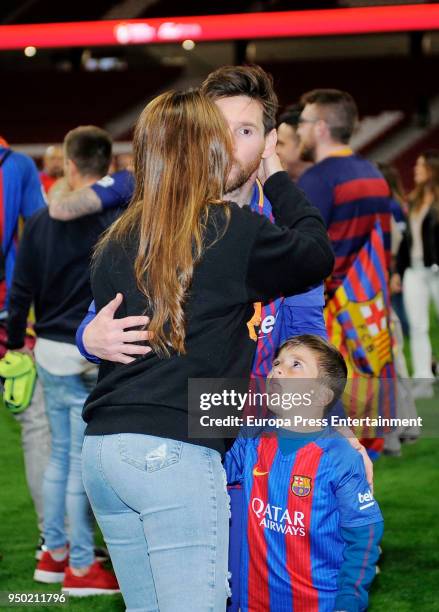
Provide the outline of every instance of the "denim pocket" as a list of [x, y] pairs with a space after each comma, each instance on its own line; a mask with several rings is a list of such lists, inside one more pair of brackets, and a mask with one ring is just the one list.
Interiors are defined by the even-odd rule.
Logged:
[[152, 472], [163, 469], [180, 461], [183, 444], [183, 442], [169, 439], [139, 434], [119, 434], [119, 449], [121, 460], [143, 471]]

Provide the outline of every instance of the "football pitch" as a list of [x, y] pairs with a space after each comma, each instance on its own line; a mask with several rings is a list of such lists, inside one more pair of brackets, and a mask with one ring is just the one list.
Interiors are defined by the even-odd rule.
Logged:
[[[381, 506], [385, 520], [385, 533], [382, 544], [383, 553], [380, 562], [380, 572], [373, 585], [369, 610], [373, 612], [432, 612], [439, 611], [439, 523], [438, 519], [439, 497], [439, 438], [425, 438], [412, 445], [403, 447], [403, 453], [401, 458], [381, 457], [375, 464], [375, 494]], [[37, 584], [31, 580], [35, 566], [34, 554], [38, 536], [35, 515], [25, 483], [19, 426], [2, 405], [0, 414], [0, 592], [36, 593], [59, 592], [59, 586]], [[70, 600], [64, 607], [74, 612], [84, 611], [121, 612], [125, 609], [120, 595]], [[430, 421], [439, 422], [439, 392], [436, 399], [418, 401], [419, 415]], [[62, 609], [62, 606], [33, 606], [39, 610]], [[29, 607], [15, 606], [11, 609], [26, 611]]]

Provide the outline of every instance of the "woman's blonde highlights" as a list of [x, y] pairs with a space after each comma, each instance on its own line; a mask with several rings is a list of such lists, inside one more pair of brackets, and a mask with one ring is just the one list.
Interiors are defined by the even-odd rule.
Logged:
[[136, 187], [132, 201], [125, 213], [120, 217], [98, 244], [96, 257], [110, 240], [122, 242], [135, 239], [139, 242], [135, 262], [135, 275], [138, 288], [146, 297], [151, 319], [149, 329], [154, 335], [151, 345], [154, 351], [163, 357], [169, 355], [171, 348], [181, 354], [185, 353], [186, 325], [184, 307], [196, 264], [204, 251], [203, 238], [210, 205], [224, 205], [224, 192], [232, 157], [231, 137], [223, 116], [212, 101], [197, 91], [183, 92], [168, 92], [156, 98], [146, 106], [137, 123], [134, 136], [135, 176]]

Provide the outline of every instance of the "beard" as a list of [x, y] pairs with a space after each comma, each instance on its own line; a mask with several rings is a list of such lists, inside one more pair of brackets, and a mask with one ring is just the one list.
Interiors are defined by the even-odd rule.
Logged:
[[226, 193], [229, 194], [234, 192], [241, 188], [250, 178], [252, 175], [259, 167], [261, 160], [262, 151], [251, 160], [245, 164], [234, 159], [233, 165], [226, 184]]
[[61, 178], [64, 174], [64, 172], [62, 168], [54, 168], [47, 174], [53, 178]]
[[301, 140], [300, 149], [300, 160], [306, 162], [315, 162], [315, 145], [309, 143], [307, 144], [302, 141]]

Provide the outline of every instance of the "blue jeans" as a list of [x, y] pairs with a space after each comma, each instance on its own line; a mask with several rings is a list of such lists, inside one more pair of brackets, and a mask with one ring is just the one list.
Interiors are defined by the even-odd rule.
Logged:
[[117, 434], [100, 436], [86, 436], [82, 456], [84, 484], [97, 520], [106, 541], [128, 612], [225, 612], [228, 593], [227, 567], [229, 514], [229, 500], [225, 484], [225, 474], [219, 453], [208, 448], [168, 439], [139, 434]]
[[[85, 401], [96, 382], [96, 376], [91, 374], [60, 376], [52, 374], [37, 364], [39, 379], [43, 387], [46, 411], [51, 433], [51, 449], [49, 461], [43, 479], [44, 531], [45, 544], [49, 550], [63, 547], [70, 540], [70, 565], [75, 568], [87, 567], [94, 562], [93, 541], [93, 525], [91, 511], [82, 481], [81, 462], [81, 450], [84, 437], [85, 424], [82, 418], [82, 409]], [[65, 528], [65, 517], [67, 513], [70, 534], [68, 539]]]
[[[402, 291], [401, 293], [396, 293], [391, 296], [391, 304], [399, 319], [401, 324], [403, 333], [405, 337], [409, 337], [410, 332], [408, 320], [404, 304], [404, 299]], [[402, 351], [402, 344], [401, 349]]]

